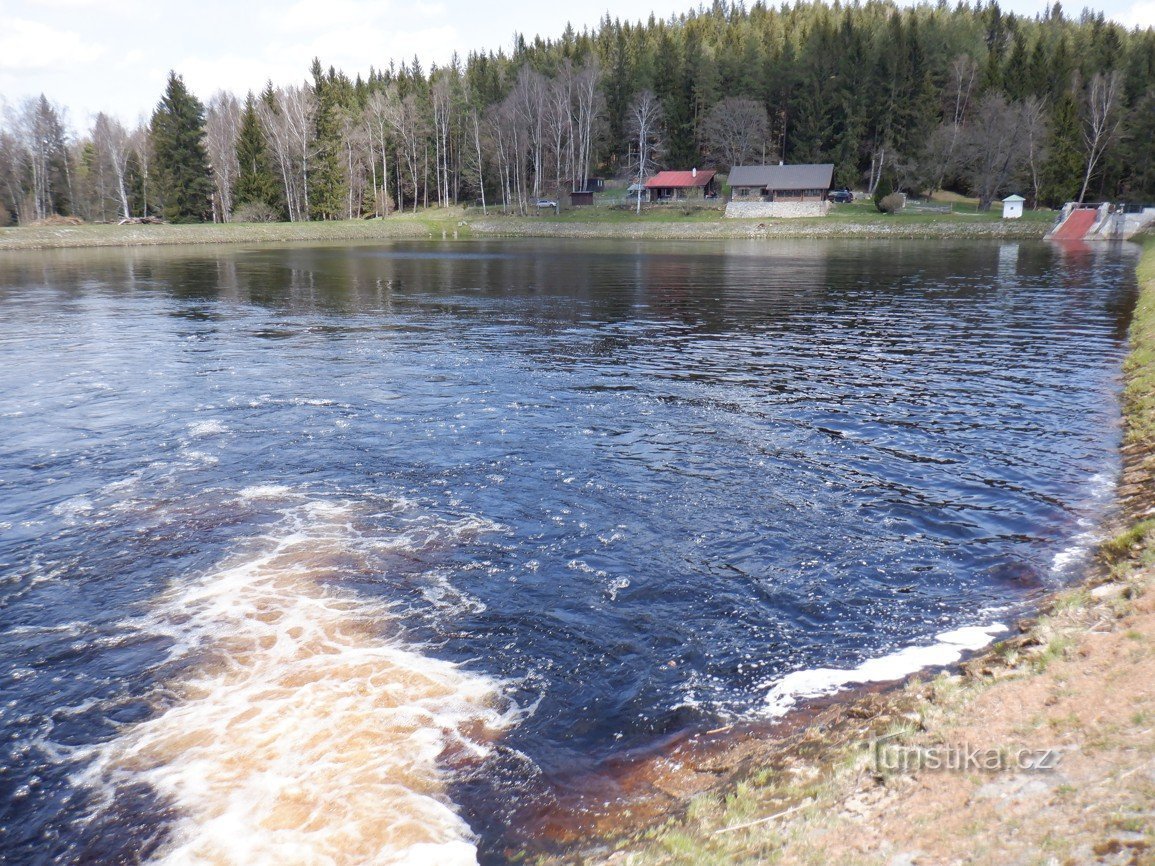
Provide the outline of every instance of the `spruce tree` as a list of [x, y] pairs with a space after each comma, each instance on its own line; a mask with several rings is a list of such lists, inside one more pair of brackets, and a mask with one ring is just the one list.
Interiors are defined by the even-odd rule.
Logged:
[[261, 204], [281, 211], [279, 182], [270, 159], [266, 141], [258, 117], [254, 95], [250, 92], [247, 97], [242, 115], [236, 148], [239, 168], [239, 172], [234, 193], [236, 207], [247, 204]]
[[1047, 158], [1041, 170], [1040, 198], [1047, 206], [1057, 207], [1078, 197], [1084, 166], [1079, 109], [1078, 104], [1072, 94], [1068, 92], [1059, 99], [1052, 112], [1051, 135], [1047, 151]]
[[189, 92], [180, 76], [171, 71], [165, 93], [153, 114], [151, 124], [151, 141], [157, 190], [162, 203], [164, 218], [171, 222], [202, 222], [211, 217], [211, 199], [213, 188], [204, 142], [204, 108], [201, 102]]
[[343, 211], [345, 191], [341, 165], [342, 145], [341, 118], [342, 107], [338, 81], [334, 69], [327, 75], [323, 72], [319, 59], [315, 58], [312, 65], [313, 87], [317, 103], [314, 123], [315, 135], [315, 151], [310, 172], [310, 217], [314, 219], [338, 219]]

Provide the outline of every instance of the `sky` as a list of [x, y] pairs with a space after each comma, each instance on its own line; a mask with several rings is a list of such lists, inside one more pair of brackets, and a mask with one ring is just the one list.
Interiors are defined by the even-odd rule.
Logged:
[[[286, 85], [305, 81], [313, 56], [354, 76], [417, 55], [424, 66], [446, 63], [456, 50], [462, 57], [474, 50], [511, 49], [514, 32], [556, 38], [570, 22], [576, 30], [595, 27], [606, 12], [624, 20], [644, 20], [652, 13], [662, 19], [691, 9], [699, 0], [581, 0], [490, 3], [465, 0], [225, 0], [0, 0], [0, 103], [11, 107], [40, 92], [66, 109], [70, 126], [85, 130], [98, 111], [108, 112], [131, 124], [151, 113], [163, 90], [169, 69], [175, 69], [204, 102], [221, 88], [243, 95], [249, 88], [258, 92], [267, 80]], [[1099, 0], [1092, 8], [1128, 26], [1155, 26], [1155, 0]], [[1048, 0], [1002, 0], [1002, 9], [1028, 15], [1043, 12]], [[1082, 8], [1073, 1], [1063, 5], [1069, 15]]]

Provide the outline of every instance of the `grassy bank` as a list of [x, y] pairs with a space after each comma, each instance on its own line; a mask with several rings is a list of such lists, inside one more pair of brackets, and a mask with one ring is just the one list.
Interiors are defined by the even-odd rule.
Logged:
[[631, 209], [607, 207], [586, 208], [528, 217], [504, 216], [496, 213], [486, 218], [471, 211], [469, 222], [477, 235], [650, 239], [769, 238], [854, 238], [1041, 239], [1053, 222], [1053, 213], [1032, 211], [1019, 220], [1003, 220], [999, 211], [980, 213], [973, 204], [956, 205], [951, 213], [921, 212], [912, 209], [893, 215], [880, 213], [869, 201], [834, 207], [827, 217], [794, 219], [724, 219], [721, 204], [716, 208], [681, 207], [674, 205], [645, 208], [639, 216]]
[[[1155, 447], [1155, 240], [1149, 240], [1140, 263], [1141, 294], [1132, 326], [1124, 399], [1126, 442], [1121, 496], [1125, 513], [1119, 533], [1104, 545], [1085, 583], [1052, 598], [1037, 618], [1017, 624], [1015, 635], [954, 671], [883, 694], [864, 695], [822, 710], [808, 725], [783, 737], [741, 738], [722, 750], [685, 750], [666, 759], [675, 774], [717, 778], [701, 793], [666, 798], [667, 819], [616, 837], [607, 829], [629, 819], [630, 805], [617, 804], [612, 819], [560, 854], [535, 858], [542, 864], [846, 864], [1024, 864], [1155, 863], [1155, 612]], [[973, 747], [1006, 759], [999, 769], [950, 771], [878, 763], [875, 743], [881, 737], [893, 753], [925, 755]], [[1023, 769], [1014, 763], [1024, 750], [1058, 759], [1051, 769]], [[656, 787], [664, 787], [661, 768], [653, 772]]]
[[998, 212], [979, 213], [973, 205], [955, 205], [953, 213], [924, 213], [908, 211], [895, 215], [880, 214], [868, 201], [836, 207], [828, 217], [808, 219], [729, 220], [723, 217], [721, 208], [647, 207], [638, 215], [632, 209], [608, 207], [587, 208], [529, 216], [508, 216], [492, 210], [486, 215], [478, 208], [448, 208], [392, 215], [386, 219], [296, 223], [168, 225], [95, 225], [0, 228], [0, 251], [79, 247], [357, 241], [367, 240], [464, 238], [477, 236], [512, 237], [660, 239], [762, 238], [856, 238], [1041, 239], [1052, 223], [1051, 213], [1029, 213], [1019, 221], [1004, 221]]
[[461, 207], [408, 214], [394, 214], [386, 219], [290, 223], [250, 223], [163, 225], [96, 225], [0, 228], [0, 251], [59, 248], [176, 245], [284, 243], [289, 242], [325, 242], [347, 240], [433, 239], [468, 236], [468, 227], [460, 224], [464, 212]]

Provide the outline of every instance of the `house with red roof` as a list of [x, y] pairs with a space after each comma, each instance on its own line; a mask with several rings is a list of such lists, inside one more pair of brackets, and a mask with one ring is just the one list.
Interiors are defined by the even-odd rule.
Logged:
[[717, 186], [715, 180], [715, 171], [694, 169], [687, 171], [662, 171], [646, 181], [645, 186], [650, 202], [667, 202], [713, 198], [717, 196]]

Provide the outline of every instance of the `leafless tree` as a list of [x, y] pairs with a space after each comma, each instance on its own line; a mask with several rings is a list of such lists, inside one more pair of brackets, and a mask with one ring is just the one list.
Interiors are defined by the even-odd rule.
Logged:
[[361, 215], [361, 209], [366, 197], [366, 184], [371, 166], [375, 164], [370, 144], [370, 136], [362, 122], [362, 116], [349, 111], [343, 111], [340, 118], [341, 130], [341, 142], [345, 180], [346, 202], [346, 219], [353, 219]]
[[519, 123], [523, 129], [527, 138], [529, 160], [532, 167], [532, 195], [535, 199], [541, 195], [544, 166], [546, 126], [546, 112], [549, 84], [544, 76], [526, 65], [519, 70], [516, 83], [511, 94]]
[[22, 153], [28, 182], [25, 190], [31, 201], [30, 218], [39, 220], [67, 209], [68, 204], [75, 199], [72, 187], [71, 164], [67, 147], [67, 135], [62, 117], [62, 111], [43, 96], [24, 100], [14, 119], [14, 126]]
[[999, 93], [988, 93], [978, 102], [971, 121], [966, 124], [959, 144], [960, 162], [973, 190], [979, 196], [979, 210], [988, 210], [995, 198], [1007, 190], [1010, 183], [1016, 179], [1026, 166], [1030, 157], [1029, 145], [1030, 139], [1023, 102], [1008, 103]]
[[931, 192], [942, 188], [948, 176], [958, 170], [957, 149], [968, 115], [972, 96], [978, 75], [978, 65], [974, 58], [967, 54], [961, 54], [952, 61], [949, 72], [950, 77], [943, 94], [943, 121], [930, 137], [923, 158], [925, 170], [922, 185]]
[[1030, 208], [1036, 208], [1038, 200], [1040, 185], [1040, 170], [1046, 154], [1044, 143], [1048, 138], [1049, 130], [1049, 121], [1044, 100], [1036, 96], [1028, 96], [1022, 103], [1021, 116], [1027, 138], [1028, 161], [1031, 189]]
[[[388, 155], [389, 151], [388, 134], [390, 128], [389, 101], [384, 93], [373, 92], [367, 103], [365, 111], [365, 123], [369, 142], [371, 170], [376, 216], [387, 216], [390, 209], [388, 188], [389, 168]], [[380, 187], [378, 183], [376, 157], [374, 153], [374, 147], [380, 157]]]
[[965, 122], [972, 94], [977, 81], [978, 64], [972, 56], [963, 53], [951, 62], [949, 83], [946, 92], [944, 116], [949, 115], [953, 124], [960, 126]]
[[529, 145], [529, 137], [524, 127], [519, 121], [521, 116], [517, 104], [517, 96], [512, 93], [500, 103], [489, 108], [486, 115], [487, 136], [499, 173], [503, 208], [506, 212], [515, 207], [522, 214], [528, 210], [527, 172]]
[[485, 160], [482, 139], [482, 126], [479, 111], [475, 108], [470, 110], [468, 118], [468, 123], [472, 138], [467, 160], [473, 164], [469, 167], [477, 174], [478, 190], [480, 194], [483, 215], [487, 215], [487, 206], [485, 192], [484, 169]]
[[25, 199], [22, 178], [23, 153], [18, 138], [14, 133], [0, 129], [0, 225], [7, 225], [10, 218], [23, 221], [22, 211]]
[[310, 162], [314, 148], [316, 100], [311, 88], [292, 86], [264, 93], [258, 108], [263, 130], [280, 172], [290, 221], [309, 220], [309, 180]]
[[647, 89], [636, 95], [629, 112], [628, 127], [637, 144], [636, 161], [638, 183], [640, 187], [637, 198], [637, 213], [640, 213], [645, 180], [654, 164], [656, 155], [660, 152], [659, 129], [662, 117], [662, 110], [660, 102], [653, 92]]
[[717, 165], [728, 168], [746, 163], [763, 149], [769, 136], [769, 120], [766, 110], [762, 104], [754, 100], [735, 97], [728, 97], [711, 108], [704, 117], [699, 132], [700, 140]]
[[596, 128], [602, 117], [603, 107], [603, 100], [600, 87], [601, 75], [596, 60], [592, 60], [575, 75], [572, 88], [574, 104], [575, 130], [576, 139], [573, 172], [573, 177], [580, 180], [582, 188], [586, 188], [588, 182], [590, 166], [593, 160]]
[[450, 176], [451, 128], [454, 115], [455, 91], [455, 80], [450, 69], [434, 71], [435, 80], [431, 89], [435, 151], [435, 169], [438, 203], [446, 207], [450, 201]]
[[1096, 73], [1088, 86], [1082, 128], [1084, 143], [1086, 147], [1086, 164], [1083, 181], [1078, 202], [1083, 204], [1090, 183], [1100, 159], [1116, 137], [1123, 119], [1122, 112], [1117, 110], [1123, 79], [1117, 70], [1109, 73]]
[[[412, 187], [412, 201], [413, 213], [417, 210], [420, 186], [419, 176], [422, 166], [422, 157], [427, 144], [427, 122], [416, 95], [411, 93], [402, 98], [398, 94], [397, 88], [394, 84], [386, 93], [386, 114], [399, 142], [402, 156], [410, 175]], [[401, 192], [399, 188], [398, 201], [400, 208]]]
[[206, 132], [205, 141], [211, 167], [214, 185], [213, 210], [214, 222], [227, 222], [231, 220], [233, 208], [233, 190], [240, 171], [236, 147], [241, 121], [241, 107], [235, 95], [221, 90], [209, 100], [206, 112]]
[[547, 84], [543, 108], [547, 131], [548, 155], [553, 164], [554, 192], [561, 192], [563, 172], [568, 173], [567, 186], [572, 185], [574, 161], [574, 123], [571, 109], [573, 81], [572, 64], [567, 60], [557, 76]]
[[100, 112], [95, 119], [92, 131], [92, 141], [96, 159], [101, 170], [107, 169], [112, 176], [120, 215], [125, 218], [132, 217], [127, 188], [127, 168], [132, 149], [128, 132], [120, 121]]

